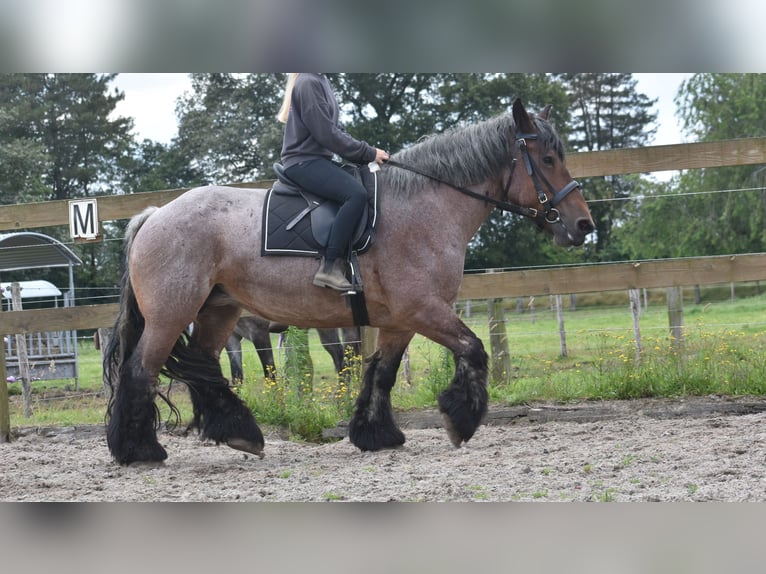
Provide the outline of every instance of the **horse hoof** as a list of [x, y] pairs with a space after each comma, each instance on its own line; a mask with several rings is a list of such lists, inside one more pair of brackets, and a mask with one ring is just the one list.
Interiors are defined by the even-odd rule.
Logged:
[[117, 463], [123, 466], [143, 465], [149, 467], [153, 465], [160, 466], [167, 457], [167, 452], [158, 442], [151, 444], [145, 444], [128, 448], [121, 445], [124, 448], [118, 449], [110, 447], [113, 456]]
[[256, 443], [240, 438], [233, 438], [226, 441], [226, 444], [231, 448], [249, 453], [258, 456], [261, 460], [265, 456], [263, 452], [263, 444]]
[[355, 415], [349, 426], [349, 441], [363, 452], [373, 451], [378, 451], [384, 449], [393, 449], [402, 446], [405, 442], [405, 437], [402, 431], [396, 427], [392, 420], [379, 426], [375, 427]]

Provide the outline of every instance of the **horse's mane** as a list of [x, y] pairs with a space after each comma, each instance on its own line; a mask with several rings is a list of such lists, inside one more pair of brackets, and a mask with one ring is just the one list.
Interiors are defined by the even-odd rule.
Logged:
[[[496, 176], [510, 162], [513, 151], [513, 135], [516, 131], [512, 114], [503, 114], [482, 122], [466, 126], [452, 128], [442, 133], [425, 137], [415, 144], [392, 155], [392, 159], [419, 169], [455, 186], [466, 187], [486, 181]], [[391, 166], [382, 170], [382, 177], [387, 189], [387, 194], [405, 197], [420, 190], [432, 180], [411, 171]], [[562, 142], [550, 123], [536, 116], [532, 116], [539, 133], [538, 142], [547, 150], [552, 150], [563, 160], [564, 154]]]

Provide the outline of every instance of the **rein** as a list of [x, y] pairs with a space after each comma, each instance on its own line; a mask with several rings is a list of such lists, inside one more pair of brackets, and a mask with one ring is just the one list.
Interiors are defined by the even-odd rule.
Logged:
[[[401, 163], [395, 160], [389, 159], [386, 164], [413, 172], [448, 186], [467, 196], [489, 203], [500, 210], [515, 213], [532, 219], [541, 229], [545, 223], [553, 224], [561, 221], [559, 212], [556, 207], [570, 192], [579, 187], [579, 183], [573, 180], [558, 191], [553, 187], [539, 170], [535, 170], [536, 165], [528, 152], [526, 141], [537, 139], [537, 134], [517, 134], [515, 138], [514, 149], [509, 176], [503, 190], [502, 199], [498, 200], [463, 187], [454, 185], [416, 167]], [[530, 208], [506, 201], [514, 173], [519, 152], [521, 153], [528, 175], [532, 178], [542, 209]], [[540, 179], [547, 185], [553, 195], [550, 201], [543, 190]]]

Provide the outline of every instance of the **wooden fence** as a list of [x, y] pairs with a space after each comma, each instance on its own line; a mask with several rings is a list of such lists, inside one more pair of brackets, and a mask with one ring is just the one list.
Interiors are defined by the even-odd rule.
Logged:
[[[643, 288], [714, 284], [745, 281], [766, 280], [766, 254], [724, 256], [666, 260], [511, 271], [498, 273], [465, 275], [460, 292], [460, 299], [488, 299], [530, 295], [576, 293]], [[634, 173], [742, 165], [766, 164], [766, 137], [714, 142], [670, 145], [569, 154], [567, 163], [574, 178]], [[0, 313], [0, 336], [51, 330], [99, 328], [111, 325], [117, 312], [117, 304], [103, 304], [64, 308], [6, 312]], [[69, 221], [69, 201], [53, 201], [40, 203], [0, 206], [0, 231], [66, 225]], [[125, 219], [152, 205], [164, 205], [182, 194], [185, 188], [153, 192], [98, 197], [98, 213], [102, 221]], [[9, 440], [10, 428], [4, 354], [0, 352], [0, 443]], [[256, 182], [236, 185], [246, 187], [265, 187], [271, 182]]]

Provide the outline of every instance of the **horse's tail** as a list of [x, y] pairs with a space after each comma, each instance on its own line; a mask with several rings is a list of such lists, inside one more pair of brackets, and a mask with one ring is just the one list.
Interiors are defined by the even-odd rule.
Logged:
[[110, 407], [111, 412], [111, 403], [122, 365], [129, 360], [144, 330], [144, 319], [139, 309], [132, 285], [127, 263], [132, 243], [138, 231], [146, 221], [158, 208], [150, 207], [131, 219], [126, 229], [124, 241], [122, 265], [123, 274], [121, 282], [119, 308], [116, 320], [110, 337], [104, 352], [103, 361], [103, 377], [105, 386], [111, 390]]

